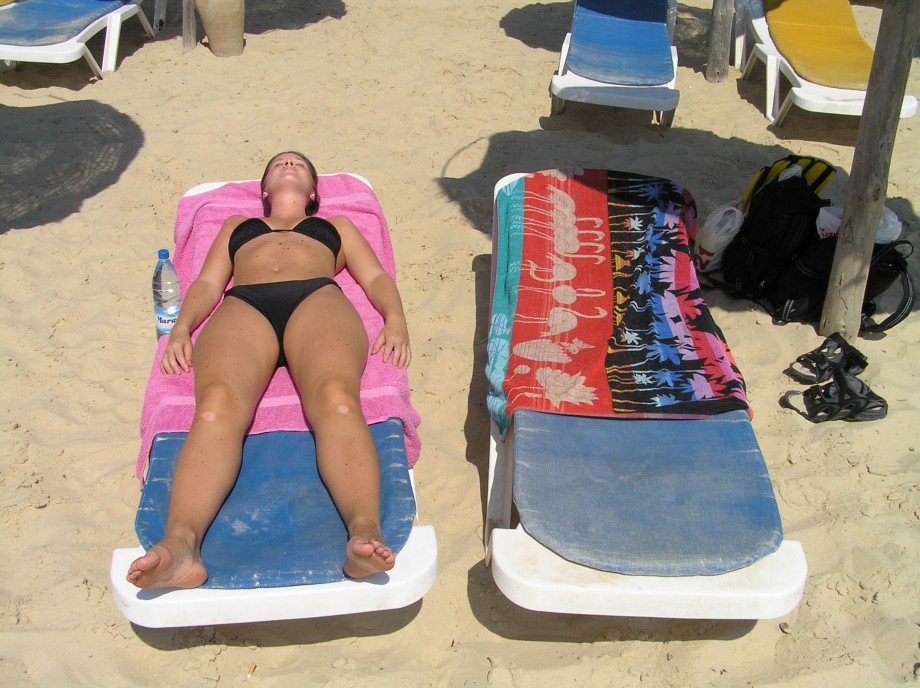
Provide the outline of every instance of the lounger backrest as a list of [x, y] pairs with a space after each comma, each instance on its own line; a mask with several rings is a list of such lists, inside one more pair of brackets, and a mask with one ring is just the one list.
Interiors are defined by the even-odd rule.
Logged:
[[567, 66], [574, 74], [603, 83], [643, 86], [667, 84], [675, 78], [670, 48], [670, 39], [667, 26], [668, 0], [578, 0], [575, 7]]
[[859, 31], [848, 0], [764, 0], [764, 7], [770, 34], [777, 48], [799, 76], [814, 83], [835, 88], [866, 90], [874, 52]]

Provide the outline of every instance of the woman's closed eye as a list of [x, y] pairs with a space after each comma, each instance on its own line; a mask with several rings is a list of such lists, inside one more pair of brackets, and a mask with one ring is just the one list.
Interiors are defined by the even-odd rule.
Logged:
[[295, 160], [281, 160], [274, 163], [273, 167], [283, 167], [288, 164], [305, 168], [307, 167], [303, 161]]

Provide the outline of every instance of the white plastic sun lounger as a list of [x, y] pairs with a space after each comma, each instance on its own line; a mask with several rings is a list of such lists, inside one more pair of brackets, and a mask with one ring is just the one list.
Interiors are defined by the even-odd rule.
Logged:
[[654, 111], [661, 125], [671, 125], [679, 99], [679, 92], [676, 88], [677, 53], [670, 36], [673, 30], [669, 18], [676, 10], [676, 0], [577, 0], [571, 30], [565, 37], [558, 68], [550, 83], [553, 115], [562, 113], [566, 101]]
[[[210, 578], [198, 589], [139, 589], [124, 579], [130, 563], [161, 538], [165, 524], [173, 468], [194, 408], [192, 379], [183, 375], [158, 380], [152, 370], [142, 415], [142, 438], [155, 433], [148, 452], [142, 442], [137, 476], [145, 476], [135, 527], [141, 545], [114, 550], [109, 575], [116, 608], [130, 621], [144, 627], [180, 627], [321, 617], [402, 608], [420, 600], [432, 586], [437, 574], [438, 551], [434, 527], [418, 524], [410, 447], [419, 448], [412, 409], [408, 405], [408, 383], [395, 368], [379, 384], [362, 391], [362, 403], [381, 461], [381, 527], [385, 540], [398, 554], [395, 568], [360, 581], [346, 579], [341, 570], [347, 533], [317, 473], [312, 435], [296, 428], [304, 422], [297, 398], [279, 370], [259, 406], [273, 416], [270, 429], [261, 426], [259, 410], [245, 443], [240, 478], [205, 537], [202, 552]], [[176, 232], [176, 266], [182, 280], [192, 279], [224, 218], [231, 214], [259, 215], [262, 209], [258, 181], [198, 185], [182, 197]], [[365, 178], [352, 174], [319, 176], [324, 211], [349, 216], [366, 236], [387, 270], [395, 274], [387, 227], [375, 194]], [[345, 294], [353, 300], [362, 289], [345, 273], [337, 277]]]
[[[149, 38], [154, 38], [154, 32], [142, 9], [138, 0], [23, 0], [0, 7], [0, 58], [13, 64], [17, 62], [32, 62], [62, 64], [84, 58], [98, 78], [115, 70], [122, 23], [131, 16], [137, 16]], [[87, 47], [86, 42], [102, 30], [106, 31], [101, 67]]]
[[[493, 235], [493, 293], [488, 350], [489, 408], [492, 420], [484, 542], [485, 560], [500, 591], [517, 605], [537, 611], [596, 615], [712, 619], [768, 619], [788, 614], [800, 601], [808, 573], [802, 544], [784, 538], [770, 478], [748, 417], [739, 376], [698, 292], [685, 233], [695, 218], [695, 205], [687, 192], [669, 180], [601, 170], [548, 170], [528, 175], [509, 175], [496, 184]], [[604, 415], [612, 397], [614, 405], [652, 409], [640, 418]], [[683, 410], [661, 414], [662, 405], [683, 404]], [[615, 266], [613, 297], [610, 292], [611, 265]]]
[[[765, 101], [765, 117], [776, 126], [781, 126], [793, 105], [812, 112], [857, 116], [862, 114], [866, 96], [866, 87], [844, 87], [817, 83], [800, 73], [774, 42], [761, 0], [737, 0], [734, 29], [734, 65], [742, 70], [743, 78], [750, 78], [757, 63], [762, 62], [766, 66]], [[872, 52], [858, 33], [848, 2], [823, 4], [827, 7], [813, 5], [811, 0], [784, 0], [783, 12], [804, 11], [807, 23], [797, 24], [793, 37], [813, 41], [824, 34], [834, 31], [842, 37], [833, 40], [834, 46], [843, 53], [840, 57], [851, 57], [857, 52]], [[842, 83], [848, 81], [864, 83], [867, 77], [863, 70], [853, 70], [861, 73], [848, 76], [840, 64], [834, 64], [835, 56], [829, 54], [824, 57]], [[917, 98], [908, 94], [903, 99], [900, 114], [900, 118], [913, 117], [917, 111]], [[782, 76], [791, 85], [788, 94], [780, 103]], [[846, 39], [853, 42], [853, 48], [846, 48], [843, 44]], [[820, 50], [819, 46], [808, 43], [811, 50]]]

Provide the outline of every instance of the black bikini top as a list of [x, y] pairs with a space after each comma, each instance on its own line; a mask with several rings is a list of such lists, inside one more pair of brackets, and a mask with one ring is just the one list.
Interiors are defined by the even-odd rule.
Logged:
[[262, 218], [249, 218], [240, 223], [231, 234], [228, 245], [229, 256], [232, 263], [236, 253], [242, 246], [256, 237], [274, 232], [294, 232], [315, 239], [329, 248], [333, 255], [337, 259], [341, 246], [341, 238], [335, 226], [326, 219], [315, 217], [308, 217], [298, 223], [294, 228], [287, 230], [273, 230]]

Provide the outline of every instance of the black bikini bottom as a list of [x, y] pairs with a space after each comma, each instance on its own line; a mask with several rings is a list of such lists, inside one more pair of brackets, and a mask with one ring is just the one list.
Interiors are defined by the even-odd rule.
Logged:
[[279, 345], [278, 367], [286, 365], [283, 347], [284, 332], [289, 319], [296, 308], [303, 300], [321, 288], [328, 285], [339, 286], [332, 278], [318, 277], [310, 279], [235, 286], [225, 292], [225, 296], [233, 296], [251, 305], [267, 319], [275, 331]]

